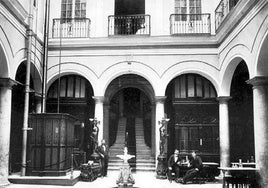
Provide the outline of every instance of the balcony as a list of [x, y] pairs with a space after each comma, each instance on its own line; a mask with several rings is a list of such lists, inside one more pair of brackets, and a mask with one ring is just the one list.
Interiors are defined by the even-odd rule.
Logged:
[[172, 14], [170, 17], [170, 29], [171, 35], [175, 35], [192, 34], [211, 34], [211, 21], [210, 14]]
[[52, 36], [52, 38], [86, 38], [90, 37], [90, 19], [86, 18], [70, 18], [66, 19], [53, 19]]
[[235, 7], [239, 0], [221, 0], [215, 11], [215, 24], [216, 30], [217, 30], [230, 11], [231, 11], [233, 7]]
[[150, 15], [145, 15], [141, 14], [143, 15], [130, 15], [114, 16], [112, 15], [108, 17], [108, 35], [111, 36], [133, 35], [150, 35]]

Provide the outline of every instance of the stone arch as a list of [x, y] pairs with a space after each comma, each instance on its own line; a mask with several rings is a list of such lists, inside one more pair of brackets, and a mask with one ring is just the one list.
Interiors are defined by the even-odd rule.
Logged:
[[223, 70], [225, 70], [222, 72], [221, 81], [220, 96], [229, 96], [230, 94], [231, 84], [233, 76], [237, 66], [238, 66], [240, 62], [244, 61], [245, 62], [248, 69], [250, 76], [250, 70], [247, 61], [245, 61], [244, 57], [237, 55], [231, 58], [229, 62]]
[[[97, 93], [98, 85], [97, 76], [94, 72], [94, 71], [78, 63], [72, 62], [67, 62], [65, 63], [61, 63], [61, 72], [60, 72], [62, 76], [71, 74], [78, 75], [79, 75], [85, 78], [91, 84], [93, 91], [94, 94]], [[50, 67], [48, 70], [47, 89], [49, 88], [52, 83], [58, 78], [59, 74], [58, 65], [57, 65]], [[49, 90], [45, 91], [47, 92]]]
[[[128, 118], [138, 117], [144, 119], [149, 119], [150, 123], [146, 126], [143, 127], [151, 127], [146, 132], [152, 136], [150, 138], [145, 136], [144, 139], [151, 143], [151, 152], [154, 153], [155, 149], [155, 144], [153, 140], [155, 139], [155, 133], [154, 135], [155, 129], [155, 93], [153, 88], [150, 82], [145, 78], [139, 75], [132, 72], [127, 74], [128, 73], [122, 74], [122, 71], [121, 74], [113, 79], [106, 88], [104, 95], [105, 100], [104, 109], [104, 138], [113, 144], [115, 140], [112, 138], [116, 138], [113, 132], [109, 131], [116, 128], [119, 119], [123, 117]], [[134, 113], [130, 113], [132, 105], [125, 105], [124, 102], [120, 103], [120, 96], [124, 98], [123, 100], [132, 101], [131, 104], [139, 104], [138, 106], [139, 110], [135, 110]], [[139, 96], [139, 102], [135, 103], [135, 97], [131, 97], [127, 99], [123, 97], [128, 89], [132, 90], [133, 88], [138, 92], [133, 92], [133, 96]], [[141, 98], [146, 98], [147, 102], [143, 103]], [[124, 108], [120, 108], [121, 104], [123, 104]], [[113, 100], [118, 101], [118, 103], [113, 101]], [[144, 108], [145, 103], [145, 106], [150, 108]], [[136, 109], [135, 107], [131, 110]], [[118, 109], [117, 111], [114, 109]], [[119, 105], [116, 107], [114, 106]]]
[[156, 95], [158, 94], [159, 88], [160, 78], [156, 71], [147, 65], [144, 64], [140, 62], [120, 62], [118, 63], [113, 65], [104, 70], [100, 77], [99, 83], [102, 83], [99, 92], [101, 93], [98, 95], [102, 96], [104, 95], [106, 90], [109, 85], [114, 79], [123, 75], [129, 74], [133, 74], [138, 75], [142, 77], [148, 81], [152, 87], [155, 94]]
[[[34, 89], [36, 93], [41, 94], [42, 90], [42, 76], [40, 68], [37, 67], [35, 63], [31, 62], [30, 69], [30, 73], [31, 77], [33, 80], [33, 84], [34, 88], [32, 89]], [[23, 63], [26, 67], [26, 59], [22, 59], [24, 60], [21, 60], [21, 64], [20, 62], [16, 68], [15, 74], [14, 77], [16, 77], [18, 69]]]
[[237, 44], [232, 47], [223, 57], [219, 57], [223, 60], [219, 63], [221, 64], [220, 69], [220, 88], [219, 95], [222, 96], [228, 96], [230, 95], [230, 91], [232, 78], [236, 68], [241, 61], [245, 62], [249, 72], [250, 78], [253, 74], [253, 70], [254, 70], [252, 63], [251, 65], [252, 59], [252, 57], [249, 48], [241, 44]]
[[[168, 85], [172, 80], [180, 75], [185, 74], [191, 73], [198, 74], [204, 77], [210, 81], [212, 83], [216, 90], [217, 94], [219, 93], [219, 89], [218, 78], [219, 71], [214, 67], [206, 63], [197, 61], [192, 61], [194, 62], [180, 62], [168, 68], [162, 76], [162, 85], [163, 87], [162, 92], [159, 96], [164, 95]], [[194, 64], [195, 66], [192, 65]]]
[[[149, 98], [152, 104], [154, 102], [154, 98], [155, 96], [154, 91], [149, 82], [144, 78], [140, 76], [133, 74], [129, 74], [131, 78], [137, 77], [140, 79], [136, 82], [134, 83], [130, 81], [132, 80], [127, 80], [125, 83], [120, 86], [120, 85], [115, 86], [117, 87], [112, 86], [117, 84], [113, 84], [113, 83], [118, 81], [118, 79], [123, 78], [123, 79], [127, 77], [127, 75], [122, 75], [114, 79], [108, 86], [105, 92], [105, 98], [108, 103], [114, 95], [119, 91], [123, 89], [131, 87], [134, 88], [138, 89], [144, 92]], [[139, 84], [136, 83], [141, 83]]]
[[267, 66], [268, 58], [268, 52], [267, 54], [268, 46], [268, 27], [267, 30], [259, 47], [259, 49], [256, 56], [256, 62], [255, 75], [258, 76], [267, 76], [268, 74], [268, 64]]

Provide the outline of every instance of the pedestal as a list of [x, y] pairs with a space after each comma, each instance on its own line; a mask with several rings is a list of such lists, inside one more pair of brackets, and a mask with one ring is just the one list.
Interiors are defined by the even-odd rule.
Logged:
[[160, 154], [157, 158], [158, 162], [156, 171], [157, 175], [156, 178], [159, 179], [165, 179], [167, 178], [166, 173], [167, 175], [167, 158], [165, 154]]
[[127, 164], [123, 164], [123, 165], [120, 169], [119, 177], [118, 178], [116, 182], [118, 184], [118, 188], [132, 188], [134, 183], [135, 183], [135, 181], [131, 173], [131, 169], [128, 163]]

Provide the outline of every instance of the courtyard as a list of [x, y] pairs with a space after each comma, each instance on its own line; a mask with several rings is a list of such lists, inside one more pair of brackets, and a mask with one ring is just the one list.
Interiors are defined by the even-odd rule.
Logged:
[[[184, 188], [182, 187], [195, 188], [199, 187], [210, 188], [218, 188], [222, 187], [222, 184], [218, 182], [207, 182], [203, 184], [191, 184], [191, 183], [183, 185], [184, 184], [175, 183], [174, 180], [171, 184], [166, 178], [166, 180], [162, 180], [158, 179], [155, 178], [155, 173], [153, 172], [136, 172], [138, 173], [133, 173], [133, 174], [135, 181], [134, 188], [172, 188], [179, 187]], [[119, 172], [117, 171], [110, 171], [109, 173], [108, 171], [108, 176], [103, 178], [99, 178], [92, 182], [86, 182], [80, 181], [73, 186], [63, 186], [43, 185], [15, 184], [11, 184], [8, 188], [51, 188], [64, 187], [69, 188], [67, 187], [80, 188], [86, 188], [90, 187], [95, 188], [113, 188], [117, 187], [116, 182], [117, 177]]]

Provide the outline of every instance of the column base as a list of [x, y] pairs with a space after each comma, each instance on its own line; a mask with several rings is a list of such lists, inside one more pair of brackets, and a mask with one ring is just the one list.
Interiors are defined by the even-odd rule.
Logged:
[[0, 187], [4, 187], [10, 185], [10, 182], [7, 180], [2, 180], [4, 179], [0, 180]]

